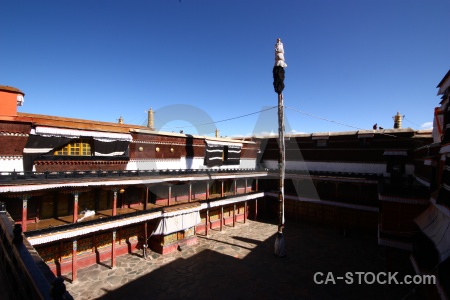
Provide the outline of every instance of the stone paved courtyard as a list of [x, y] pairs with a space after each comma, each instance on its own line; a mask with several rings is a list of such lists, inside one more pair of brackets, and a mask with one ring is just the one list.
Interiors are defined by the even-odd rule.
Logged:
[[142, 252], [117, 257], [117, 268], [110, 270], [108, 261], [78, 271], [78, 280], [74, 283], [66, 282], [67, 289], [75, 299], [246, 299], [419, 299], [418, 294], [414, 292], [414, 286], [371, 284], [373, 285], [357, 284], [347, 285], [342, 281], [337, 280], [336, 284], [319, 285], [314, 283], [314, 273], [319, 272], [332, 272], [336, 276], [344, 276], [346, 272], [379, 272], [386, 271], [385, 250], [377, 245], [376, 237], [359, 234], [352, 234], [344, 236], [343, 231], [335, 228], [307, 223], [288, 223], [284, 231], [287, 257], [279, 258], [273, 255], [277, 226], [273, 224], [248, 220], [246, 224], [238, 223], [235, 228], [226, 226], [222, 232], [212, 229], [207, 237], [200, 235], [198, 244], [164, 256], [153, 253], [146, 261], [142, 257]]

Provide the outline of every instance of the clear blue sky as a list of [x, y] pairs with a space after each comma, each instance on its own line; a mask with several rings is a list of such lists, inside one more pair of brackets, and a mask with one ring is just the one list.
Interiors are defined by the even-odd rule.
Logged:
[[272, 69], [274, 61], [274, 45], [278, 37], [283, 40], [287, 64], [284, 97], [286, 108], [287, 131], [306, 132], [349, 131], [358, 128], [371, 129], [374, 122], [385, 128], [393, 128], [393, 117], [398, 111], [406, 117], [402, 126], [421, 129], [432, 121], [434, 107], [439, 105], [436, 86], [450, 68], [450, 37], [449, 24], [450, 0], [301, 0], [291, 1], [259, 0], [203, 1], [195, 0], [109, 1], [8, 1], [2, 0], [0, 12], [0, 85], [14, 86], [25, 92], [25, 103], [18, 111], [24, 112], [114, 122], [122, 115], [126, 123], [146, 125], [146, 110], [152, 107], [156, 112], [157, 127], [166, 124], [161, 130], [205, 134], [217, 125], [222, 136], [249, 135], [258, 131], [276, 132], [276, 109], [210, 125], [207, 129], [199, 125], [253, 113], [277, 104], [277, 95], [273, 89]]

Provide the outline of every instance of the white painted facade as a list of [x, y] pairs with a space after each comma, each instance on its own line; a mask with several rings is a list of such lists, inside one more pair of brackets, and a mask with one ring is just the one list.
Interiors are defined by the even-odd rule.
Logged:
[[0, 172], [11, 172], [15, 171], [18, 172], [22, 172], [23, 170], [23, 157], [21, 156], [0, 156]]
[[218, 167], [210, 168], [204, 164], [204, 157], [198, 157], [190, 158], [182, 157], [179, 159], [148, 159], [130, 160], [127, 165], [126, 170], [170, 170], [203, 169], [219, 169], [223, 170], [232, 169], [252, 169], [256, 168], [256, 159], [240, 159], [240, 165], [225, 165]]
[[[386, 172], [386, 163], [361, 163], [339, 162], [322, 162], [300, 161], [286, 161], [286, 170], [306, 171], [319, 172], [352, 173], [378, 174], [382, 174], [387, 177], [391, 174]], [[278, 169], [278, 160], [266, 160], [262, 162], [264, 166], [269, 169]], [[412, 175], [415, 167], [411, 164], [405, 164], [405, 175]]]

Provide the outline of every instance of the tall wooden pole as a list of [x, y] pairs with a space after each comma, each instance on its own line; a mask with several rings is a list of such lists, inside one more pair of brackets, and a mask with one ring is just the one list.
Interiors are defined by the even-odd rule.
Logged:
[[279, 214], [278, 231], [276, 237], [274, 254], [279, 257], [285, 257], [285, 243], [283, 233], [283, 229], [285, 220], [284, 215], [284, 190], [285, 168], [285, 150], [284, 131], [285, 131], [284, 124], [284, 109], [283, 98], [284, 80], [285, 74], [284, 69], [287, 65], [284, 60], [284, 49], [280, 39], [277, 39], [277, 42], [275, 46], [275, 65], [273, 69], [273, 75], [274, 81], [273, 83], [275, 91], [278, 95], [278, 131], [279, 159], [278, 163], [279, 175], [279, 192], [278, 196], [279, 206]]
[[284, 224], [284, 189], [285, 167], [285, 151], [284, 128], [284, 114], [283, 95], [281, 92], [278, 96], [278, 112], [279, 134], [279, 166], [278, 164], [279, 172], [279, 193], [278, 197], [279, 205], [279, 215], [278, 232], [282, 233], [283, 228]]

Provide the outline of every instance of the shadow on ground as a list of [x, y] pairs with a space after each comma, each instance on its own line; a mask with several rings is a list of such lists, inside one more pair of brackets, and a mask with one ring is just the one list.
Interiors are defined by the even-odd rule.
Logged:
[[[314, 224], [297, 223], [289, 225], [284, 231], [287, 257], [278, 258], [273, 255], [275, 235], [263, 241], [239, 236], [236, 230], [232, 238], [247, 244], [257, 244], [246, 257], [236, 257], [205, 248], [193, 255], [185, 258], [179, 258], [147, 274], [112, 291], [107, 291], [100, 299], [416, 299], [420, 298], [413, 286], [381, 284], [358, 284], [356, 274], [352, 285], [335, 277], [345, 277], [346, 272], [387, 272], [384, 249], [377, 245], [376, 238], [358, 234], [347, 236], [337, 229]], [[318, 280], [326, 281], [328, 272], [333, 274], [335, 282], [329, 281], [325, 284], [315, 284], [314, 275], [318, 272], [322, 272], [324, 276], [317, 276]], [[220, 232], [212, 236], [198, 238], [220, 240]], [[242, 247], [229, 242], [222, 241], [224, 247]]]

